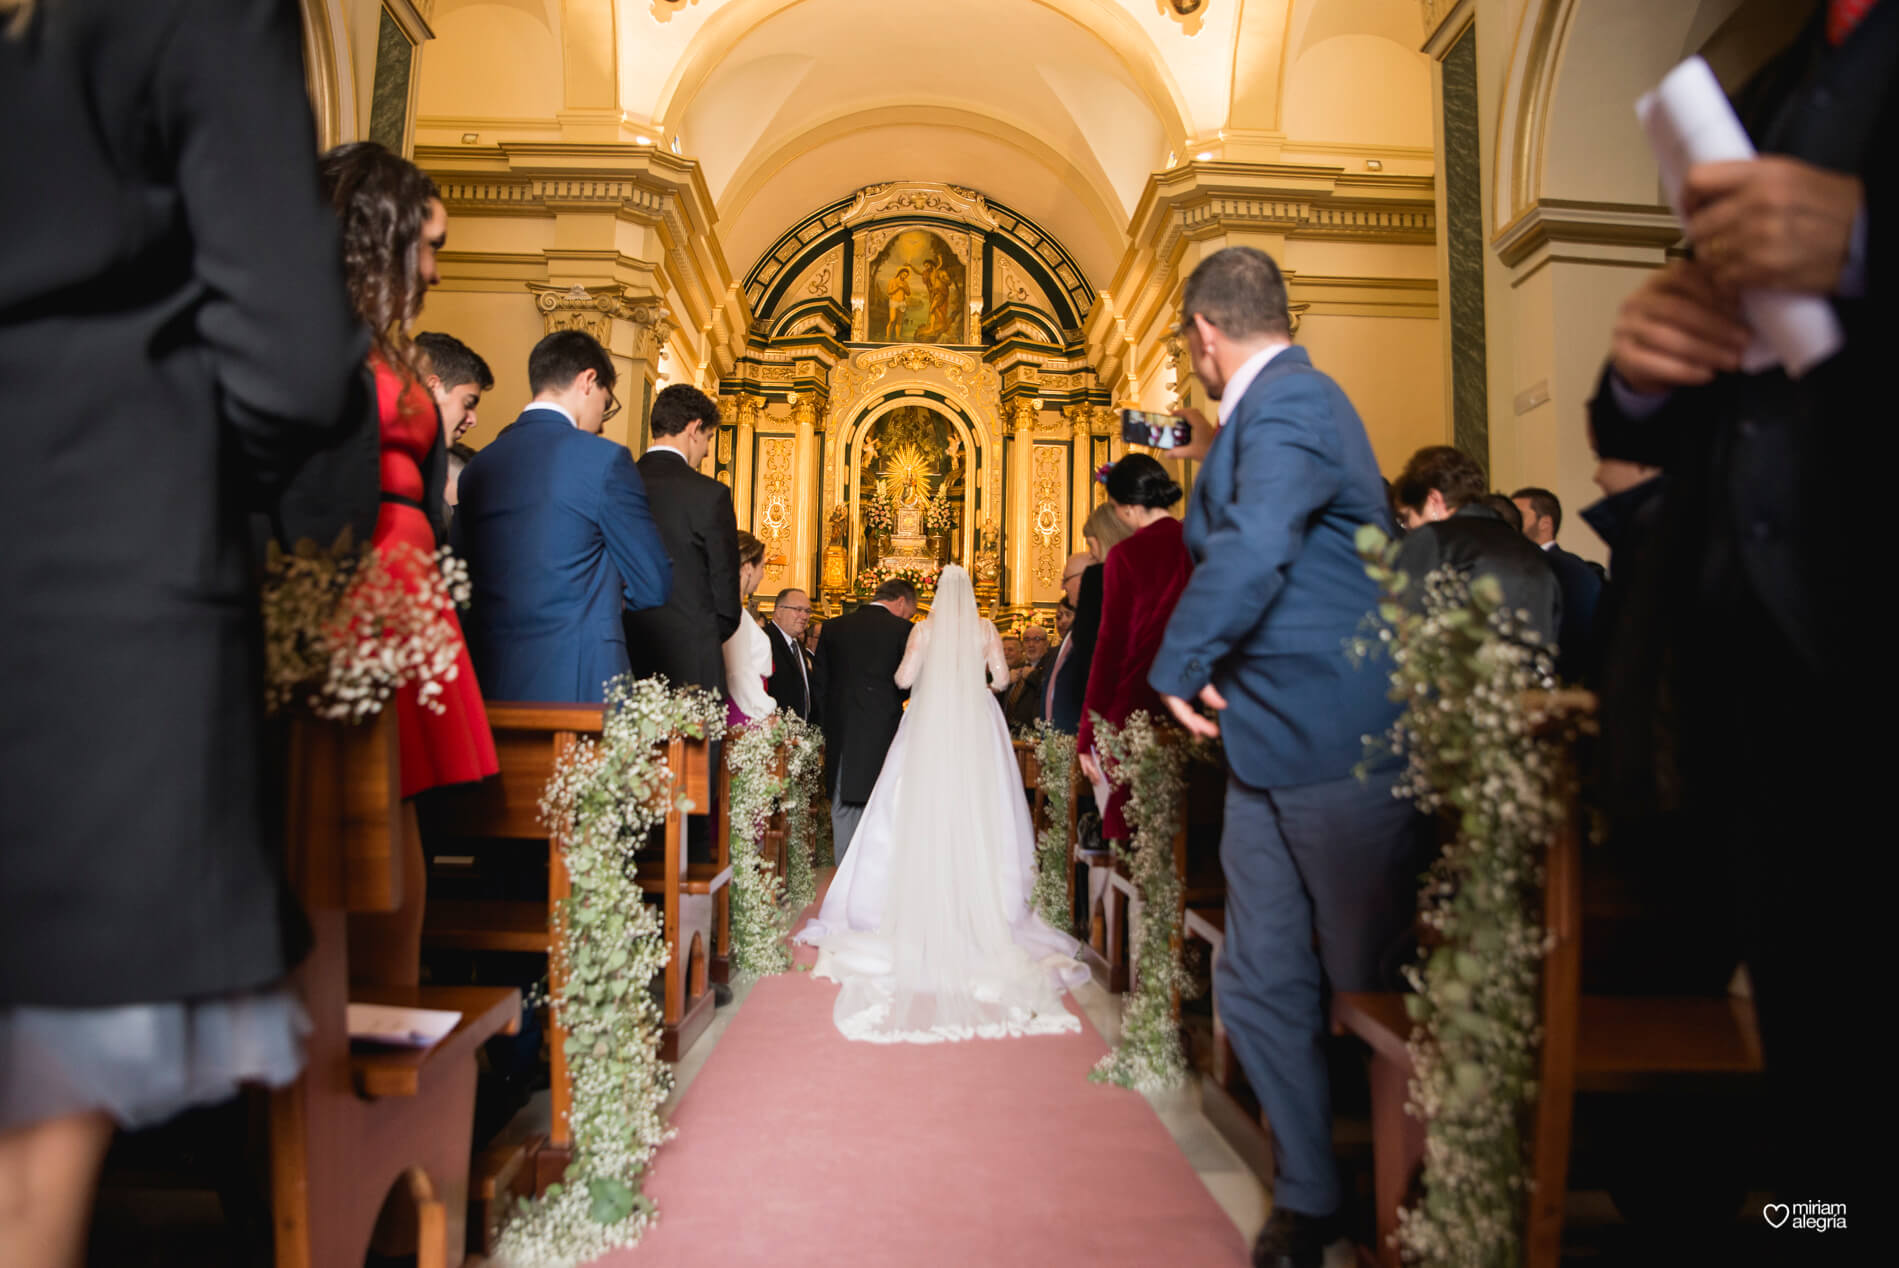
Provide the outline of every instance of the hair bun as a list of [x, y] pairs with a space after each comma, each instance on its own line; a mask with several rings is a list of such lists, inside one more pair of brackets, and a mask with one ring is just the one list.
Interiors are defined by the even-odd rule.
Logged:
[[1146, 454], [1130, 453], [1114, 465], [1104, 482], [1109, 496], [1117, 504], [1166, 509], [1180, 501], [1184, 495], [1182, 488], [1159, 462]]

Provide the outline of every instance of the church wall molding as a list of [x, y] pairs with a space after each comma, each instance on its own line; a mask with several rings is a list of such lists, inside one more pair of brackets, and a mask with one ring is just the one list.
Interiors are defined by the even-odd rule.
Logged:
[[1639, 205], [1547, 198], [1538, 200], [1498, 233], [1491, 244], [1502, 264], [1512, 270], [1515, 282], [1550, 262], [1576, 261], [1609, 264], [1627, 263], [1647, 268], [1659, 266], [1667, 250], [1682, 241], [1682, 230], [1671, 210], [1663, 205]]
[[[650, 147], [547, 141], [511, 141], [489, 146], [418, 146], [416, 160], [435, 180], [452, 217], [571, 219], [575, 227], [561, 247], [544, 249], [545, 283], [626, 284], [666, 298], [689, 360], [705, 364], [715, 376], [724, 373], [744, 345], [752, 321], [718, 248], [711, 201], [697, 163]], [[614, 225], [633, 225], [648, 232], [634, 256]], [[470, 266], [477, 272], [497, 272], [496, 265]], [[469, 260], [483, 253], [465, 252], [454, 258]]]

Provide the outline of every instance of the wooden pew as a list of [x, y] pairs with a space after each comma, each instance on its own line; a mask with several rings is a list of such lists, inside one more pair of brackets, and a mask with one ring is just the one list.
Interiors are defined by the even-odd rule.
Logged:
[[[1532, 1186], [1524, 1245], [1526, 1268], [1556, 1268], [1560, 1261], [1574, 1097], [1577, 1092], [1612, 1092], [1707, 1083], [1728, 1084], [1758, 1075], [1764, 1066], [1752, 1003], [1737, 997], [1585, 996], [1582, 992], [1582, 877], [1586, 811], [1573, 796], [1546, 854], [1543, 914], [1549, 940], [1538, 1004], [1545, 1038], [1538, 1060], [1538, 1094], [1530, 1130]], [[1390, 1244], [1399, 1209], [1423, 1160], [1424, 1126], [1404, 1112], [1411, 1067], [1405, 1044], [1411, 1030], [1402, 994], [1344, 994], [1334, 998], [1333, 1031], [1359, 1036], [1370, 1047], [1377, 1249], [1361, 1249], [1361, 1260], [1396, 1267], [1400, 1256]]]
[[[482, 838], [516, 842], [547, 851], [547, 896], [432, 902], [424, 925], [423, 946], [434, 950], [549, 953], [553, 907], [571, 892], [561, 841], [540, 818], [539, 802], [556, 763], [583, 737], [600, 735], [604, 709], [597, 705], [488, 702], [487, 709], [501, 770], [495, 778], [434, 793], [426, 803], [426, 829], [431, 839]], [[662, 1058], [675, 1062], [711, 1020], [710, 960], [715, 929], [728, 938], [723, 901], [727, 867], [722, 798], [713, 805], [706, 741], [676, 740], [665, 746], [665, 758], [680, 775], [673, 787], [714, 818], [718, 862], [708, 865], [685, 862], [685, 815], [669, 813], [661, 856], [642, 861], [638, 875], [644, 891], [659, 900], [670, 956], [664, 976]], [[549, 1135], [512, 1137], [485, 1150], [477, 1165], [474, 1220], [481, 1245], [491, 1249], [497, 1218], [516, 1194], [538, 1191], [557, 1178], [571, 1158], [571, 1089], [558, 1010], [547, 1010], [546, 1031], [553, 1105]], [[549, 959], [549, 993], [559, 994], [559, 966]]]
[[[488, 1038], [518, 1026], [520, 996], [512, 989], [421, 987], [350, 988], [348, 981], [347, 919], [350, 912], [394, 911], [402, 902], [401, 842], [413, 829], [413, 808], [400, 800], [395, 717], [392, 709], [358, 728], [299, 719], [290, 724], [286, 846], [288, 875], [310, 918], [315, 946], [295, 977], [313, 1024], [306, 1072], [296, 1083], [269, 1096], [272, 1203], [278, 1268], [313, 1268], [362, 1263], [375, 1237], [390, 1243], [377, 1249], [415, 1252], [418, 1268], [452, 1268], [462, 1262], [478, 1046]], [[463, 1017], [448, 1037], [430, 1049], [351, 1052], [345, 1008], [352, 1001], [455, 1010]]]

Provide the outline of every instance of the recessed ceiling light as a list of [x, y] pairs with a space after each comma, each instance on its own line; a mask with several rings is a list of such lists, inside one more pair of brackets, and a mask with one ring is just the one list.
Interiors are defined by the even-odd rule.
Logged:
[[461, 140], [464, 145], [473, 145], [478, 143], [479, 137], [478, 133], [471, 132], [462, 134]]
[[1382, 171], [1382, 161], [1378, 159], [1367, 159], [1364, 164], [1368, 170], [1375, 171]]
[[1212, 151], [1201, 151], [1194, 156], [1197, 161], [1210, 161], [1213, 157]]
[[635, 138], [637, 144], [649, 146], [653, 144], [653, 139], [647, 136], [641, 135]]

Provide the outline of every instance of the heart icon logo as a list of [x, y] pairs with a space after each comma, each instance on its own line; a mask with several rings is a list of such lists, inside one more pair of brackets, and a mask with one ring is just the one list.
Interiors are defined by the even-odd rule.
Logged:
[[1786, 1223], [1790, 1215], [1790, 1209], [1788, 1205], [1783, 1203], [1768, 1203], [1763, 1208], [1763, 1216], [1770, 1225], [1777, 1229]]

